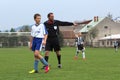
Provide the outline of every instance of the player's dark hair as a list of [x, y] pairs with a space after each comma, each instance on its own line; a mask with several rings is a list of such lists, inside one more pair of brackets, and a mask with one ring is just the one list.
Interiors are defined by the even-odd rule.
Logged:
[[54, 13], [51, 12], [47, 15], [47, 17], [51, 17], [49, 16]]
[[34, 13], [34, 18], [35, 20], [38, 16], [42, 16], [41, 15], [37, 13], [35, 15]]

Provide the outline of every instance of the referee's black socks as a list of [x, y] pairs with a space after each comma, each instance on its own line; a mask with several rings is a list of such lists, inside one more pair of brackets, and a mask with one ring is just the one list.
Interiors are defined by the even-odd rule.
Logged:
[[61, 55], [57, 55], [58, 63], [59, 64], [61, 64]]

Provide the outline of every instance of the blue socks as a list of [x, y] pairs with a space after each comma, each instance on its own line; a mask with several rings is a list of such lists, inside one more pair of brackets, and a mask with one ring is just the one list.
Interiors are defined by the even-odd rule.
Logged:
[[34, 63], [34, 68], [37, 72], [38, 70], [38, 65], [39, 61], [37, 60], [35, 60]]
[[[37, 60], [35, 60], [34, 63], [34, 70], [38, 71], [38, 65], [39, 61]], [[40, 61], [46, 66], [48, 66], [48, 64], [44, 58], [40, 59]]]
[[47, 61], [43, 58], [39, 60], [46, 66], [48, 66], [48, 65]]

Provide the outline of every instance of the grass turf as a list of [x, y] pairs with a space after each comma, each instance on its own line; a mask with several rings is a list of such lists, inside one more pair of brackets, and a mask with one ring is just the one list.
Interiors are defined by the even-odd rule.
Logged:
[[57, 66], [57, 61], [56, 57], [54, 53], [51, 53], [50, 56], [49, 63], [51, 64], [51, 68], [49, 73], [45, 74], [44, 72], [45, 71], [40, 69], [42, 66], [41, 62], [40, 64], [39, 62], [39, 73], [37, 74], [29, 74], [28, 71], [32, 69], [33, 69], [33, 63], [34, 61], [32, 52], [27, 48], [23, 47], [25, 48], [0, 48], [0, 80], [120, 80], [120, 54], [119, 50], [118, 53], [115, 53], [113, 48], [86, 48], [86, 56], [87, 60], [85, 61], [82, 60], [81, 54], [79, 54], [79, 58], [78, 60], [74, 60], [73, 58], [75, 53], [75, 48], [69, 47], [67, 47], [63, 48], [61, 52], [62, 56], [62, 69], [58, 69]]

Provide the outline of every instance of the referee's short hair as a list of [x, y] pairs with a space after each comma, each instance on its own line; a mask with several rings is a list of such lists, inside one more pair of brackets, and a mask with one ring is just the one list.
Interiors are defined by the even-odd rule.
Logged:
[[37, 17], [37, 16], [41, 16], [41, 15], [37, 13], [35, 14], [34, 15], [34, 19], [38, 18]]
[[48, 13], [47, 17], [51, 17], [49, 16], [54, 13], [51, 12], [49, 13]]

